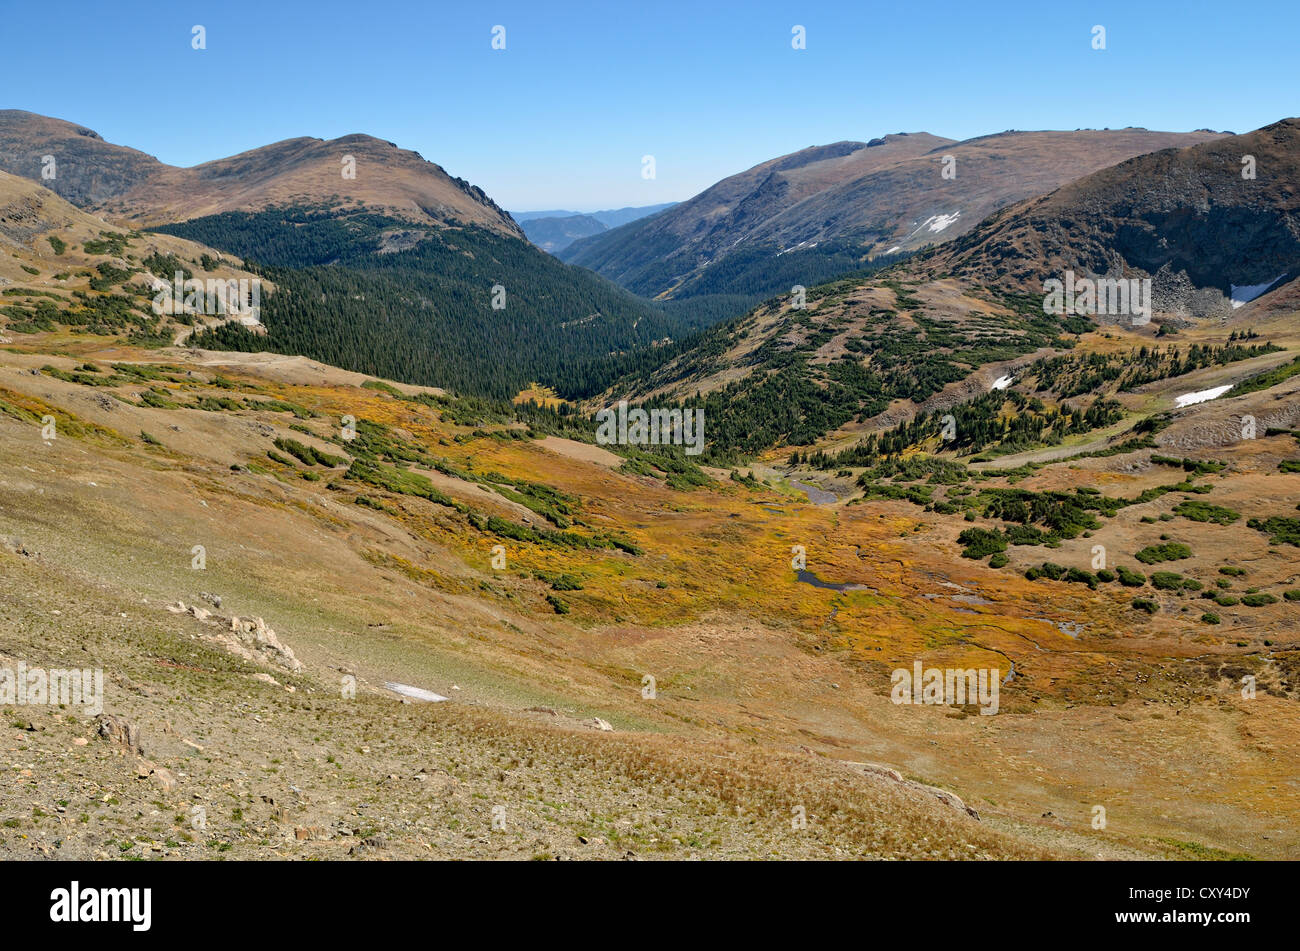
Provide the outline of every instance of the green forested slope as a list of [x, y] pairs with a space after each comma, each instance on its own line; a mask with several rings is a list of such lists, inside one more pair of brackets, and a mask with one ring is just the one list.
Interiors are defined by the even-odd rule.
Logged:
[[[535, 379], [571, 396], [596, 392], [612, 381], [616, 372], [659, 359], [655, 346], [687, 334], [704, 319], [679, 309], [671, 315], [586, 271], [563, 264], [524, 241], [475, 228], [424, 227], [363, 211], [343, 213], [299, 206], [252, 213], [226, 213], [158, 228], [242, 256], [278, 288], [263, 297], [261, 318], [269, 333], [263, 337], [229, 325], [194, 336], [194, 346], [298, 353], [356, 371], [482, 395], [507, 397]], [[494, 285], [505, 288], [505, 308], [492, 308]]]

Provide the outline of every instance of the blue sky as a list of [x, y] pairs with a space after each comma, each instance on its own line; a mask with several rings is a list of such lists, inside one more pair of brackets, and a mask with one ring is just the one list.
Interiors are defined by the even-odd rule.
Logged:
[[[293, 136], [333, 137], [362, 131], [410, 148], [479, 186], [508, 209], [570, 208], [583, 211], [686, 199], [724, 176], [809, 145], [910, 130], [963, 138], [1009, 129], [1143, 126], [1180, 131], [1204, 127], [1244, 132], [1300, 111], [1294, 42], [1300, 31], [1297, 0], [1260, 0], [1243, 5], [1192, 0], [919, 2], [628, 2], [372, 0], [229, 0], [124, 3], [8, 3], [0, 14], [5, 30], [0, 108], [18, 108], [72, 120], [175, 165], [192, 165]], [[191, 49], [191, 27], [207, 27], [207, 50]], [[1092, 50], [1092, 27], [1106, 26], [1107, 49]], [[806, 27], [807, 49], [790, 48], [794, 25]], [[506, 50], [491, 49], [493, 26], [505, 26]], [[656, 178], [641, 177], [641, 158], [655, 155]]]

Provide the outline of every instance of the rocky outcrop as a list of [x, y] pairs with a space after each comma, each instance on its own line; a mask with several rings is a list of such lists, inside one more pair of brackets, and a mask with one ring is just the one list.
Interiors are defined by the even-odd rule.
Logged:
[[292, 672], [300, 671], [303, 666], [289, 647], [281, 642], [274, 631], [259, 617], [222, 616], [197, 605], [186, 605], [182, 600], [167, 606], [167, 610], [175, 614], [187, 614], [212, 628], [204, 637], [236, 656], [257, 663], [268, 663]]
[[98, 736], [119, 747], [125, 752], [137, 755], [142, 755], [141, 737], [139, 725], [122, 717], [106, 714], [102, 714], [99, 719]]
[[869, 762], [845, 762], [844, 765], [852, 769], [857, 773], [900, 785], [917, 792], [932, 796], [955, 811], [963, 813], [976, 820], [980, 819], [978, 812], [965, 804], [961, 798], [947, 790], [906, 779], [897, 771], [889, 767]]

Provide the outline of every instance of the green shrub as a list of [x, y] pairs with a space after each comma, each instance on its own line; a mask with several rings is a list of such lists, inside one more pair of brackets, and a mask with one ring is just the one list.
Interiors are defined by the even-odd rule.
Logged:
[[1201, 620], [1202, 622], [1207, 624], [1216, 625], [1221, 623], [1219, 615], [1211, 612], [1202, 613]]
[[115, 285], [119, 285], [128, 280], [134, 272], [130, 270], [117, 267], [110, 262], [105, 261], [97, 264], [98, 277], [92, 277], [88, 285], [94, 290], [103, 292]]
[[291, 439], [279, 437], [274, 440], [274, 445], [278, 448], [300, 460], [305, 465], [313, 465], [318, 464], [330, 467], [334, 467], [348, 464], [349, 460], [343, 457], [333, 455]]
[[109, 255], [121, 257], [127, 248], [127, 235], [123, 234], [101, 231], [99, 239], [92, 239], [84, 242], [83, 247], [87, 254], [98, 255]]
[[961, 556], [966, 558], [979, 559], [991, 554], [1005, 552], [1007, 545], [1007, 538], [998, 532], [980, 528], [970, 528], [962, 531], [957, 540], [959, 544], [965, 546]]
[[1143, 587], [1146, 583], [1146, 576], [1141, 573], [1123, 566], [1117, 566], [1116, 571], [1121, 584], [1127, 587]]
[[1270, 541], [1275, 544], [1284, 543], [1300, 547], [1300, 519], [1287, 517], [1274, 516], [1263, 520], [1257, 519], [1250, 519], [1247, 523], [1248, 527], [1270, 535]]
[[140, 405], [154, 408], [171, 409], [179, 408], [179, 404], [171, 400], [167, 391], [151, 388], [140, 393]]
[[1174, 514], [1199, 522], [1211, 522], [1222, 525], [1229, 525], [1241, 517], [1239, 513], [1221, 506], [1193, 500], [1186, 500], [1175, 506], [1173, 510]]
[[183, 280], [191, 280], [194, 274], [179, 258], [171, 254], [164, 255], [156, 250], [141, 262], [146, 269], [159, 278], [169, 282], [173, 281], [177, 272], [181, 273]]
[[1278, 598], [1266, 593], [1244, 595], [1241, 599], [1241, 604], [1251, 607], [1259, 607], [1278, 602]]
[[1087, 584], [1091, 589], [1096, 590], [1098, 582], [1096, 578], [1091, 572], [1076, 568], [1069, 568], [1063, 577], [1065, 581], [1070, 582]]
[[1140, 610], [1152, 615], [1159, 610], [1158, 604], [1154, 601], [1148, 599], [1138, 598], [1134, 598], [1131, 604], [1134, 609]]
[[551, 585], [554, 591], [566, 591], [583, 590], [583, 585], [581, 579], [574, 575], [567, 573], [558, 574], [539, 571], [534, 571], [534, 577]]
[[1169, 542], [1161, 545], [1147, 546], [1134, 555], [1137, 560], [1148, 565], [1166, 561], [1186, 559], [1192, 557], [1192, 551], [1188, 546], [1174, 542]]

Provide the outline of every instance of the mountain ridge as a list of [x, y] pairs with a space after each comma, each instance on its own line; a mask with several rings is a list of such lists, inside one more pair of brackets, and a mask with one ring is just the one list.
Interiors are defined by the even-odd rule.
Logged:
[[[963, 234], [996, 208], [1048, 191], [1072, 179], [1137, 154], [1176, 144], [1198, 142], [1218, 133], [1169, 133], [1127, 129], [997, 133], [960, 142], [923, 133], [897, 134], [865, 143], [842, 142], [803, 150], [770, 160], [722, 181], [657, 217], [575, 242], [561, 253], [561, 259], [588, 267], [646, 297], [684, 298], [717, 291], [737, 292], [739, 280], [760, 297], [786, 289], [773, 276], [772, 259], [794, 253], [808, 263], [807, 286], [867, 264], [873, 257], [910, 251]], [[817, 267], [817, 257], [838, 256], [833, 268]], [[944, 157], [952, 155], [951, 177], [945, 177]], [[721, 287], [718, 273], [726, 273], [731, 283]]]
[[[332, 200], [340, 207], [367, 206], [410, 221], [439, 224], [463, 223], [522, 238], [520, 227], [479, 188], [449, 173], [416, 153], [369, 135], [354, 133], [330, 140], [305, 136], [290, 138], [187, 168], [168, 165], [135, 149], [106, 142], [97, 132], [73, 123], [18, 110], [0, 111], [0, 169], [40, 182], [79, 206], [133, 225], [145, 227], [233, 211], [259, 211], [271, 205], [293, 204], [295, 199]], [[54, 178], [42, 178], [45, 155], [54, 156]]]

